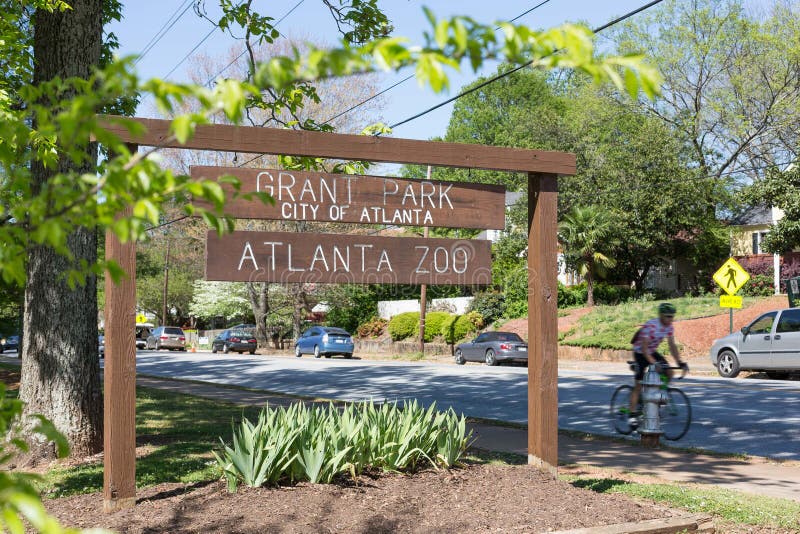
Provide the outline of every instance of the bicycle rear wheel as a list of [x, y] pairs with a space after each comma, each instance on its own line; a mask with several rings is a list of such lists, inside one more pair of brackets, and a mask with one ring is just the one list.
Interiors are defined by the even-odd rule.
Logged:
[[659, 415], [664, 438], [668, 440], [677, 440], [682, 438], [687, 432], [690, 426], [691, 420], [691, 406], [688, 398], [682, 390], [671, 387], [667, 389], [667, 403], [659, 407]]
[[633, 387], [627, 385], [622, 385], [615, 390], [611, 398], [610, 409], [610, 413], [614, 429], [621, 434], [628, 435], [632, 433], [633, 429], [630, 423], [630, 398]]

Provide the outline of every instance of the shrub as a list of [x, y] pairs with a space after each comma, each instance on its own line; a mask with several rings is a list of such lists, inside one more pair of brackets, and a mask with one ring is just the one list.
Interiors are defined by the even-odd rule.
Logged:
[[760, 274], [753, 276], [744, 285], [741, 289], [741, 294], [745, 296], [769, 296], [774, 294], [774, 281], [772, 276], [769, 275]]
[[460, 315], [451, 315], [446, 318], [442, 324], [440, 332], [446, 343], [450, 344], [454, 344], [456, 340], [455, 333], [455, 324]]
[[454, 340], [457, 341], [467, 337], [469, 334], [477, 331], [484, 326], [484, 322], [483, 317], [478, 313], [473, 311], [458, 317], [454, 324], [453, 333]]
[[419, 312], [406, 312], [393, 316], [388, 323], [388, 331], [393, 341], [397, 341], [405, 339], [413, 335], [416, 330], [418, 333], [419, 317]]
[[587, 291], [585, 282], [577, 285], [568, 287], [563, 285], [561, 282], [558, 282], [558, 295], [557, 299], [559, 308], [575, 306], [584, 306], [587, 300]]
[[507, 304], [506, 310], [505, 317], [509, 319], [513, 319], [527, 316], [528, 312], [528, 304], [527, 300], [523, 301], [512, 301]]
[[477, 311], [487, 322], [491, 323], [500, 318], [505, 314], [506, 308], [506, 298], [499, 292], [481, 292], [476, 295], [468, 307], [468, 311]]
[[329, 483], [338, 475], [348, 472], [354, 477], [372, 467], [392, 472], [414, 470], [420, 462], [427, 461], [435, 467], [452, 467], [458, 463], [469, 443], [472, 433], [467, 431], [464, 415], [458, 417], [452, 409], [438, 413], [434, 404], [426, 409], [415, 400], [398, 406], [396, 402], [376, 406], [371, 403], [349, 404], [340, 410], [333, 405], [309, 407], [300, 403], [276, 409], [264, 408], [255, 424], [244, 418], [238, 428], [233, 428], [233, 443], [229, 447], [222, 439], [223, 450], [212, 452], [227, 481], [229, 491], [234, 492], [241, 483], [254, 487], [277, 482], [283, 478], [290, 481], [307, 480], [313, 483]]
[[388, 322], [387, 320], [379, 317], [373, 317], [368, 321], [360, 325], [357, 330], [358, 337], [363, 338], [373, 338], [380, 337], [385, 332]]
[[[443, 323], [452, 315], [450, 313], [441, 311], [433, 311], [435, 312], [426, 313], [425, 322], [424, 342], [430, 342], [438, 335], [440, 335]], [[419, 323], [418, 321], [414, 332], [418, 338], [419, 332]]]
[[596, 303], [611, 305], [617, 304], [629, 301], [634, 295], [634, 290], [627, 286], [619, 286], [600, 282], [594, 285], [594, 297]]

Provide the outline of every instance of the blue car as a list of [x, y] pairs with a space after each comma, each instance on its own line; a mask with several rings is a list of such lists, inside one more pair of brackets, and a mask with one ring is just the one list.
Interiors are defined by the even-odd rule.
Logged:
[[313, 354], [317, 359], [324, 355], [328, 358], [335, 354], [340, 354], [347, 358], [352, 358], [354, 348], [354, 344], [351, 335], [346, 331], [340, 328], [330, 327], [318, 327], [310, 328], [303, 332], [295, 345], [295, 356], [300, 357], [304, 354]]

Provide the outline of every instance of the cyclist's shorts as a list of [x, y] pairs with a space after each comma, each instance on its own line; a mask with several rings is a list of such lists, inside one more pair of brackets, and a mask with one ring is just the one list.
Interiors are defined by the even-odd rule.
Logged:
[[[634, 356], [637, 364], [637, 369], [635, 377], [635, 380], [641, 381], [647, 368], [650, 364], [642, 353], [634, 352]], [[662, 362], [666, 363], [666, 360], [660, 353], [656, 352], [652, 353], [652, 357], [658, 362]]]

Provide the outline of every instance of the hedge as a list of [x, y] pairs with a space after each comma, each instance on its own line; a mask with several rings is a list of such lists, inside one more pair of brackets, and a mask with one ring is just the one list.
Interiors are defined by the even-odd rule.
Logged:
[[417, 331], [418, 333], [419, 316], [419, 312], [406, 312], [393, 316], [388, 323], [388, 331], [393, 341], [397, 341], [405, 339], [413, 335]]

